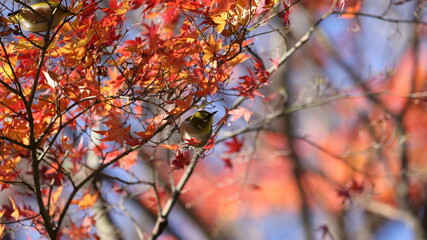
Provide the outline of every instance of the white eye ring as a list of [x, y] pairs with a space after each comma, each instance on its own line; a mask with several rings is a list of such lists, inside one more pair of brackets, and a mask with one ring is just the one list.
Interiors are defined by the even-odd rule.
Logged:
[[203, 121], [206, 122], [210, 119], [207, 118], [203, 118]]

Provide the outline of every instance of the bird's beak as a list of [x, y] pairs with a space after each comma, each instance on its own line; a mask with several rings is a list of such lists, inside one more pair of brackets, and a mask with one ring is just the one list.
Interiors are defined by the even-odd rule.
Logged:
[[217, 113], [217, 111], [213, 112], [210, 114], [213, 115]]

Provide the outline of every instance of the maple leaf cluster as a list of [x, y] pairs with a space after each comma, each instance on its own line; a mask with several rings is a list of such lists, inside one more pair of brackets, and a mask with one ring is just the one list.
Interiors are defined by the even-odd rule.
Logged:
[[[36, 185], [28, 184], [28, 192], [45, 194], [38, 201], [39, 206], [44, 202], [50, 211], [43, 211], [43, 220], [62, 221], [70, 205], [88, 208], [95, 202], [97, 194], [86, 195], [80, 199], [72, 199], [67, 203], [63, 197], [63, 185], [73, 185], [71, 199], [81, 190], [75, 181], [75, 175], [82, 172], [89, 161], [88, 154], [96, 156], [101, 167], [122, 167], [129, 170], [136, 161], [128, 158], [128, 164], [115, 164], [119, 160], [131, 156], [130, 152], [144, 145], [157, 146], [170, 136], [158, 136], [166, 126], [173, 125], [182, 114], [195, 106], [206, 106], [213, 102], [216, 96], [226, 89], [238, 91], [237, 95], [254, 97], [261, 86], [267, 83], [268, 75], [261, 63], [255, 60], [255, 66], [236, 88], [229, 87], [235, 79], [230, 76], [239, 64], [252, 58], [245, 50], [252, 41], [248, 37], [250, 27], [269, 14], [277, 1], [221, 0], [210, 1], [153, 0], [147, 1], [111, 0], [107, 8], [97, 1], [72, 1], [71, 6], [75, 16], [65, 18], [64, 22], [51, 31], [41, 34], [28, 33], [18, 30], [2, 33], [0, 53], [0, 124], [1, 188], [13, 187], [16, 182], [21, 183], [30, 176], [35, 176]], [[181, 169], [188, 165], [189, 159], [188, 153], [178, 151], [172, 164], [174, 169]], [[71, 225], [65, 232], [78, 234], [88, 230], [88, 226]], [[127, 24], [131, 16], [135, 17], [133, 25]], [[205, 149], [214, 148], [212, 139]], [[51, 229], [49, 234], [63, 234]]]
[[191, 158], [190, 152], [189, 151], [185, 151], [177, 150], [174, 158], [171, 164], [172, 170], [178, 170], [182, 169], [190, 164]]
[[237, 91], [238, 91], [238, 95], [241, 96], [246, 97], [253, 98], [256, 96], [262, 96], [262, 94], [257, 91], [260, 87], [268, 83], [268, 78], [269, 74], [264, 68], [264, 66], [261, 61], [257, 60], [256, 60], [253, 66], [254, 72], [250, 69], [247, 69], [249, 74], [244, 76], [240, 77], [243, 81], [239, 82], [239, 86], [232, 88]]
[[[176, 131], [181, 116], [193, 108], [200, 108], [218, 102], [224, 92], [232, 92], [234, 97], [240, 96], [252, 99], [261, 95], [258, 90], [269, 83], [270, 74], [249, 49], [253, 43], [250, 33], [264, 21], [275, 15], [274, 9], [279, 5], [278, 1], [248, 0], [203, 0], [199, 1], [165, 0], [111, 0], [107, 7], [96, 1], [72, 1], [67, 7], [77, 15], [68, 17], [51, 31], [39, 34], [24, 32], [18, 27], [12, 31], [4, 31], [0, 40], [0, 129], [0, 189], [25, 185], [25, 190], [20, 189], [1, 214], [3, 219], [19, 222], [23, 218], [30, 218], [41, 234], [55, 238], [68, 234], [74, 237], [96, 238], [93, 228], [93, 217], [88, 212], [103, 196], [85, 183], [103, 173], [105, 169], [119, 169], [129, 171], [137, 164], [140, 157], [137, 151], [140, 147], [156, 149], [160, 146], [176, 152], [171, 164], [172, 170], [186, 169], [192, 158], [189, 151], [183, 151], [174, 144], [164, 144]], [[243, 148], [244, 140], [235, 137], [225, 143], [229, 149], [222, 159], [228, 168], [233, 168], [233, 159]], [[239, 107], [229, 111], [233, 122], [241, 117], [248, 123], [253, 113], [247, 108]], [[79, 221], [70, 221], [65, 228], [61, 226], [70, 213], [71, 207], [85, 213]], [[36, 213], [33, 206], [14, 201], [21, 196], [31, 195], [40, 212]], [[243, 76], [232, 75], [243, 62], [250, 64]], [[289, 24], [290, 7], [283, 3], [285, 7], [283, 21]], [[203, 150], [214, 149], [214, 135]], [[196, 145], [195, 139], [188, 139], [187, 145]], [[10, 7], [9, 11], [14, 13], [16, 7]], [[5, 24], [6, 15], [0, 21]], [[227, 121], [228, 112], [222, 121]]]

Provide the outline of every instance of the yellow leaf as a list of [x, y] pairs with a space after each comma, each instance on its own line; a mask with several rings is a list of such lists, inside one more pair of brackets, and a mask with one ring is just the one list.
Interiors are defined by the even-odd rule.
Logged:
[[[9, 160], [8, 162], [9, 163], [2, 166], [0, 166], [0, 171], [5, 172], [3, 173], [8, 173], [13, 171], [16, 167], [16, 166], [19, 162], [21, 158], [22, 157], [16, 156], [18, 157]], [[8, 180], [7, 177], [7, 176], [2, 175], [1, 177], [0, 175], [0, 180]]]
[[59, 186], [61, 187], [58, 187], [54, 193], [52, 195], [52, 203], [55, 203], [53, 204], [57, 203], [62, 192], [63, 188], [63, 186]]
[[17, 207], [15, 202], [11, 196], [9, 198], [11, 202], [13, 211], [11, 214], [12, 217], [16, 220], [20, 219], [19, 218], [19, 209]]
[[60, 186], [52, 194], [51, 202], [53, 206], [57, 206], [55, 207], [50, 208], [50, 214], [53, 215], [58, 209], [60, 205], [58, 202], [60, 196], [62, 192], [63, 188], [64, 187]]
[[214, 16], [211, 17], [213, 21], [217, 24], [217, 33], [221, 33], [224, 29], [227, 23], [226, 21], [228, 17], [228, 13], [226, 12], [224, 12], [218, 15]]
[[213, 35], [211, 35], [208, 42], [207, 42], [203, 48], [204, 55], [203, 56], [203, 60], [207, 62], [211, 62], [210, 61], [222, 48], [222, 39], [218, 39], [216, 40]]

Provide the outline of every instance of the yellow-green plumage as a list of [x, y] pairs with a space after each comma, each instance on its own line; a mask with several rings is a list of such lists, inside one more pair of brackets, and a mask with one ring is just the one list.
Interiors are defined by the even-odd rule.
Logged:
[[190, 117], [185, 120], [181, 125], [179, 129], [179, 132], [183, 140], [184, 139], [190, 139], [194, 138], [199, 142], [193, 146], [197, 148], [203, 147], [209, 140], [211, 136], [212, 132], [213, 116], [216, 112], [211, 113], [203, 110], [195, 113]]
[[19, 24], [21, 28], [27, 31], [32, 32], [44, 32], [54, 28], [59, 24], [62, 19], [69, 15], [76, 15], [71, 12], [64, 6], [56, 2], [47, 1], [30, 5], [28, 6], [31, 8], [25, 7], [8, 15], [8, 21], [15, 24]]

